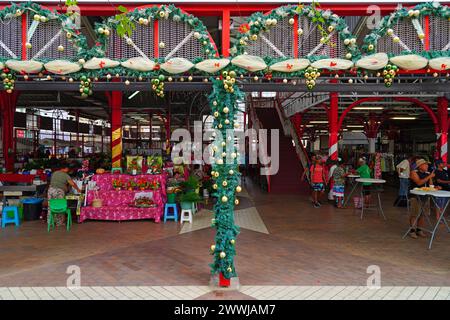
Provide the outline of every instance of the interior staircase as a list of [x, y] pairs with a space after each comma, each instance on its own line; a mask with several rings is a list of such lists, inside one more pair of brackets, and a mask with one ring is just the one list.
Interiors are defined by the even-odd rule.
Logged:
[[[275, 107], [255, 108], [255, 113], [263, 129], [279, 129], [279, 169], [277, 174], [269, 176], [269, 181], [270, 185], [269, 192], [274, 193], [300, 193], [304, 194], [309, 192], [309, 187], [307, 182], [301, 180], [306, 159], [306, 155], [298, 152], [305, 152], [299, 143], [292, 125], [289, 121], [283, 121], [286, 128], [284, 128], [278, 112]], [[268, 155], [271, 156], [270, 144], [270, 133], [268, 139], [267, 145], [268, 151]], [[294, 141], [297, 145], [297, 151], [293, 141], [294, 136]]]

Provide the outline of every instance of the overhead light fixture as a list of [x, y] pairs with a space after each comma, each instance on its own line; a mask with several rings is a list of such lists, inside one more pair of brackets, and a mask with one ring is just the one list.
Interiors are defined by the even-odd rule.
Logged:
[[309, 128], [311, 127], [313, 127], [315, 126], [311, 124], [308, 124], [304, 126]]
[[140, 93], [140, 91], [135, 91], [135, 92], [131, 94], [128, 98], [129, 100], [133, 99], [136, 95]]
[[357, 110], [382, 110], [385, 108], [381, 106], [361, 106], [359, 107], [355, 107], [352, 109]]
[[362, 130], [351, 130], [351, 132], [361, 133], [365, 132]]
[[397, 117], [393, 117], [390, 119], [395, 120], [416, 120], [416, 117], [403, 117], [399, 116]]
[[315, 121], [311, 121], [308, 123], [315, 124], [328, 124], [328, 121], [317, 120]]
[[364, 125], [348, 125], [345, 127], [352, 128], [364, 128]]

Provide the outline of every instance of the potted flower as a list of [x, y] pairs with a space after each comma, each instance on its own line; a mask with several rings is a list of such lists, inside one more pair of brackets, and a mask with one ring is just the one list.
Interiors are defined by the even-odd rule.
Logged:
[[179, 198], [180, 204], [182, 209], [187, 209], [192, 210], [195, 202], [196, 203], [197, 203], [201, 201], [199, 194], [194, 191], [190, 191], [180, 195]]
[[129, 180], [127, 183], [127, 188], [129, 191], [133, 191], [137, 186], [136, 182], [133, 180]]
[[112, 184], [113, 184], [113, 188], [117, 191], [120, 191], [121, 189], [124, 185], [123, 181], [119, 179], [113, 179]]
[[194, 191], [197, 193], [200, 186], [200, 182], [198, 178], [192, 175], [185, 181], [181, 182], [181, 185], [183, 189], [187, 192], [190, 191]]
[[168, 180], [166, 194], [167, 192], [167, 203], [175, 203], [176, 197], [176, 196], [180, 191], [181, 193], [181, 189], [178, 182], [175, 180]]
[[139, 167], [138, 163], [136, 159], [133, 159], [130, 164], [128, 168], [128, 171], [131, 172], [132, 175], [136, 175], [139, 168]]
[[139, 179], [137, 182], [137, 187], [138, 185], [139, 189], [143, 191], [143, 190], [147, 190], [150, 184], [146, 179]]
[[158, 190], [160, 187], [160, 183], [157, 181], [152, 181], [154, 182], [150, 182], [149, 185], [150, 189], [154, 190]]

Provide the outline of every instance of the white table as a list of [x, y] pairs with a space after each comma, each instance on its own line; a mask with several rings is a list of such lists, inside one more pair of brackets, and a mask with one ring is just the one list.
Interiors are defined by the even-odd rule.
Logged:
[[[434, 229], [430, 230], [420, 228], [431, 234], [431, 238], [429, 244], [428, 249], [431, 249], [433, 241], [436, 235], [441, 220], [445, 225], [450, 234], [450, 228], [444, 216], [448, 206], [450, 202], [450, 192], [441, 190], [435, 191], [425, 191], [418, 189], [414, 189], [409, 192], [416, 196], [418, 200], [420, 207], [419, 213], [416, 218], [413, 225], [409, 227], [409, 228], [403, 237], [404, 238], [408, 235], [411, 230], [417, 228], [417, 224], [421, 216], [424, 215], [426, 218], [429, 225]], [[434, 226], [434, 228], [425, 212], [425, 204], [428, 198], [431, 198], [436, 207], [439, 208], [436, 201], [436, 198], [446, 198], [447, 202], [441, 212], [439, 219], [438, 218]]]
[[345, 207], [348, 203], [349, 199], [351, 199], [351, 197], [356, 189], [357, 185], [358, 185], [355, 181], [355, 179], [361, 177], [358, 175], [354, 174], [350, 174], [346, 176], [349, 180], [350, 184], [352, 187], [352, 188], [348, 196], [345, 200], [344, 205]]
[[[358, 178], [355, 180], [360, 187], [360, 192], [362, 201], [361, 214], [361, 219], [363, 219], [364, 211], [365, 210], [370, 210], [374, 208], [365, 208], [364, 200], [363, 187], [363, 183], [380, 184], [380, 185], [386, 183], [386, 180], [381, 179], [365, 178]], [[386, 220], [386, 216], [384, 214], [382, 207], [380, 195], [380, 191], [378, 190], [373, 189], [370, 191], [372, 191], [377, 194], [377, 205], [375, 209], [381, 214], [385, 221]]]

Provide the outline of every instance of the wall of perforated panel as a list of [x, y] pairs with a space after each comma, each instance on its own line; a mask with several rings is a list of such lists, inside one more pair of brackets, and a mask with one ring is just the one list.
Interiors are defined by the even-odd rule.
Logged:
[[[132, 45], [128, 45], [125, 39], [118, 36], [114, 30], [111, 34], [110, 39], [108, 43], [106, 55], [108, 58], [115, 59], [127, 59], [142, 56]], [[137, 24], [135, 29], [132, 33], [131, 38], [136, 46], [150, 59], [154, 57], [154, 32], [152, 26], [145, 26]]]
[[202, 48], [199, 40], [193, 37], [193, 30], [190, 26], [183, 22], [177, 22], [169, 20], [159, 20], [159, 41], [164, 43], [166, 47], [158, 49], [160, 57], [166, 57], [181, 43], [185, 41], [187, 37], [189, 37], [187, 41], [173, 53], [170, 57], [178, 57], [185, 58], [189, 60], [192, 60], [198, 57], [206, 59], [207, 55], [202, 52]]
[[450, 39], [450, 21], [438, 17], [430, 16], [430, 51], [439, 51], [443, 49], [448, 45], [446, 50], [450, 50], [450, 45], [449, 47]]
[[[76, 53], [71, 42], [67, 39], [66, 34], [61, 27], [61, 22], [57, 20], [51, 20], [44, 23], [39, 23], [30, 41], [32, 47], [27, 54], [28, 59], [36, 58], [43, 59], [47, 58], [50, 59], [64, 59], [75, 57]], [[27, 24], [29, 29], [33, 22], [33, 16], [29, 14], [27, 16]], [[61, 52], [57, 50], [59, 45], [64, 46], [64, 51]]]
[[[22, 53], [21, 41], [20, 40], [22, 36], [22, 31], [21, 18], [13, 17], [15, 18], [5, 19], [0, 22], [0, 41], [18, 58], [20, 58]], [[0, 57], [13, 58], [13, 56], [8, 51], [8, 50], [0, 46]]]
[[[419, 52], [425, 50], [424, 46], [418, 37], [418, 33], [409, 19], [401, 20], [395, 25], [391, 27], [394, 31], [394, 34], [398, 36], [400, 39], [411, 51], [415, 51]], [[384, 52], [398, 54], [407, 49], [402, 47], [400, 43], [394, 43], [391, 36], [386, 35], [379, 39], [377, 43], [377, 52]], [[423, 18], [418, 18], [419, 21], [424, 29], [424, 25]]]
[[[251, 55], [261, 56], [262, 57], [267, 56], [274, 57], [278, 57], [282, 56], [272, 47], [275, 47], [287, 57], [293, 57], [294, 53], [293, 48], [293, 41], [294, 33], [293, 26], [289, 24], [288, 19], [284, 19], [278, 22], [276, 26], [272, 27], [269, 32], [264, 32], [260, 34], [259, 38], [255, 41], [248, 40], [250, 41], [246, 49], [246, 52]], [[268, 41], [264, 40], [265, 37]]]
[[[313, 51], [320, 42], [322, 35], [316, 24], [312, 22], [309, 18], [303, 17], [299, 17], [299, 26], [303, 31], [303, 35], [298, 35], [299, 57], [305, 57]], [[336, 32], [332, 32], [329, 43], [323, 44], [318, 50], [314, 52], [313, 56], [319, 56], [323, 55], [332, 58], [344, 57], [346, 51], [345, 46], [341, 40]]]

